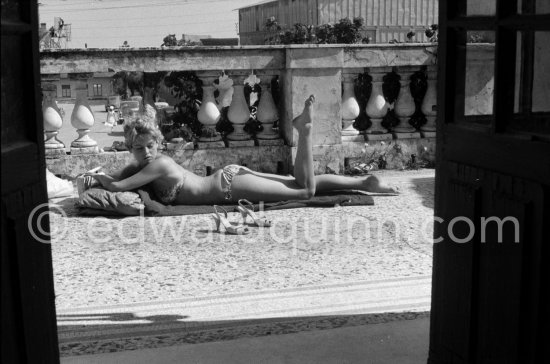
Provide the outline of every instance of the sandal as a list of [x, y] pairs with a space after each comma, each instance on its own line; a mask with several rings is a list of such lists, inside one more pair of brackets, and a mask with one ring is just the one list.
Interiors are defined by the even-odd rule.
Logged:
[[[216, 223], [216, 227], [218, 232], [220, 232], [220, 225], [223, 225], [224, 229], [227, 234], [238, 235], [245, 235], [250, 232], [248, 228], [241, 225], [234, 226], [227, 219], [228, 215], [227, 211], [223, 207], [216, 205], [213, 206], [215, 214], [213, 217]], [[218, 209], [222, 210], [225, 216], [220, 215]]]
[[91, 176], [94, 174], [105, 174], [102, 172], [98, 172], [102, 169], [102, 165], [98, 167], [94, 168], [83, 173], [78, 175], [76, 178], [77, 191], [80, 198], [83, 192], [91, 188], [102, 186], [96, 179]]
[[248, 215], [251, 217], [255, 225], [259, 227], [271, 227], [271, 221], [264, 217], [258, 217], [255, 213], [253, 204], [249, 201], [245, 199], [241, 199], [237, 201], [239, 205], [237, 208], [241, 214], [245, 223]]

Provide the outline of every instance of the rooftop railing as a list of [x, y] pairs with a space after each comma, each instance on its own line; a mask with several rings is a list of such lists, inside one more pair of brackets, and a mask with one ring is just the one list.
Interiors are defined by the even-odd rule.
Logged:
[[[173, 109], [179, 112], [178, 104], [183, 97], [167, 103], [155, 103], [154, 95], [159, 86], [172, 91], [174, 86], [162, 81], [167, 75], [184, 71], [194, 76], [202, 95], [192, 116], [196, 123], [188, 149], [167, 152], [193, 171], [200, 164], [217, 168], [228, 162], [246, 163], [251, 167], [272, 172], [289, 171], [298, 136], [292, 127], [292, 119], [300, 114], [307, 96], [315, 93], [316, 99], [313, 139], [317, 172], [342, 171], [348, 160], [364, 155], [366, 147], [399, 142], [421, 145], [423, 139], [433, 147], [435, 132], [436, 104], [436, 45], [423, 43], [408, 44], [205, 47], [118, 49], [52, 50], [41, 52], [41, 72], [43, 77], [45, 142], [48, 157], [59, 160], [66, 156], [65, 143], [70, 144], [70, 156], [102, 154], [88, 131], [97, 120], [87, 102], [88, 80], [96, 74], [110, 74], [121, 71], [138, 72], [142, 83], [142, 108], [149, 104], [156, 110], [160, 123], [169, 124]], [[64, 121], [56, 110], [55, 101], [59, 92], [53, 80], [67, 73], [76, 86], [76, 103], [70, 121], [75, 130], [75, 140], [59, 141], [55, 136]], [[254, 131], [246, 127], [252, 118], [258, 127]], [[222, 119], [231, 126], [222, 131], [219, 124]], [[257, 90], [251, 97], [250, 90]], [[202, 157], [193, 159], [190, 155]]]

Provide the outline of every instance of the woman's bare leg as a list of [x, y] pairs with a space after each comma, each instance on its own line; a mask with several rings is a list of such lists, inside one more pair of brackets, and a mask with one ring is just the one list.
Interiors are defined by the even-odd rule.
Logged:
[[334, 175], [324, 174], [326, 175], [321, 175], [315, 176], [316, 184], [316, 190], [318, 193], [332, 191], [332, 190], [353, 189], [377, 193], [397, 193], [396, 189], [386, 186], [380, 181], [378, 177], [372, 175], [365, 177], [354, 177]]
[[[251, 171], [247, 173], [235, 176], [233, 183], [233, 201], [243, 198], [256, 202], [262, 201], [267, 202], [271, 202], [294, 199], [307, 199], [311, 197], [307, 191], [296, 183], [296, 179], [291, 176], [285, 176]], [[377, 193], [399, 193], [397, 190], [380, 184], [379, 180], [376, 176], [360, 177], [356, 177], [332, 175], [321, 175], [315, 176], [316, 189], [316, 193], [328, 192], [330, 191], [351, 189]]]
[[260, 173], [252, 171], [236, 175], [233, 179], [232, 186], [232, 200], [236, 201], [239, 199], [244, 198], [254, 202], [261, 201], [278, 201], [290, 199], [310, 199], [315, 193], [315, 177], [313, 167], [312, 142], [311, 127], [312, 129], [313, 105], [315, 99], [312, 94], [305, 102], [304, 110], [300, 115], [293, 120], [293, 125], [298, 131], [299, 135], [294, 170], [294, 177], [285, 177], [274, 175]]
[[314, 95], [306, 99], [304, 112], [293, 120], [293, 124], [299, 132], [299, 136], [296, 157], [294, 167], [294, 177], [277, 175], [250, 171], [234, 176], [232, 184], [232, 200], [235, 202], [243, 198], [255, 202], [263, 201], [268, 202], [292, 199], [310, 199], [316, 192], [324, 192], [333, 190], [356, 189], [371, 192], [395, 193], [395, 190], [381, 185], [379, 179], [373, 175], [365, 178], [331, 175], [323, 175], [315, 176], [313, 168], [312, 141], [311, 130], [312, 124]]
[[356, 189], [369, 192], [386, 193], [396, 193], [396, 190], [383, 185], [376, 176], [369, 176], [365, 178], [355, 178], [346, 176], [328, 175], [314, 176], [311, 132], [313, 113], [313, 104], [315, 100], [314, 94], [305, 101], [303, 113], [293, 120], [293, 125], [299, 131], [299, 136], [296, 157], [294, 165], [294, 177], [297, 184], [307, 190], [311, 198], [316, 192], [323, 192], [342, 189]]

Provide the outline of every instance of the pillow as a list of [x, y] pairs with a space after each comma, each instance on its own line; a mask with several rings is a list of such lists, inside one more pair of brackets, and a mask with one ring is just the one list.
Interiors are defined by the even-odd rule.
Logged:
[[90, 209], [95, 210], [90, 214], [97, 215], [112, 215], [113, 213], [118, 215], [135, 216], [140, 215], [140, 211], [144, 209], [144, 205], [139, 195], [134, 192], [113, 192], [98, 188], [91, 188], [82, 193], [75, 205], [82, 209]]

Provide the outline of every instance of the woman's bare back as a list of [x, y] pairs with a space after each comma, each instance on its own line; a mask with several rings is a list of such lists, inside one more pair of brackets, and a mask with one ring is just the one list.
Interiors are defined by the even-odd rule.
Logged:
[[210, 176], [202, 177], [184, 169], [185, 179], [183, 187], [176, 198], [173, 204], [182, 205], [180, 204], [189, 205], [217, 204], [223, 202], [224, 196], [221, 186], [221, 171], [217, 171]]

